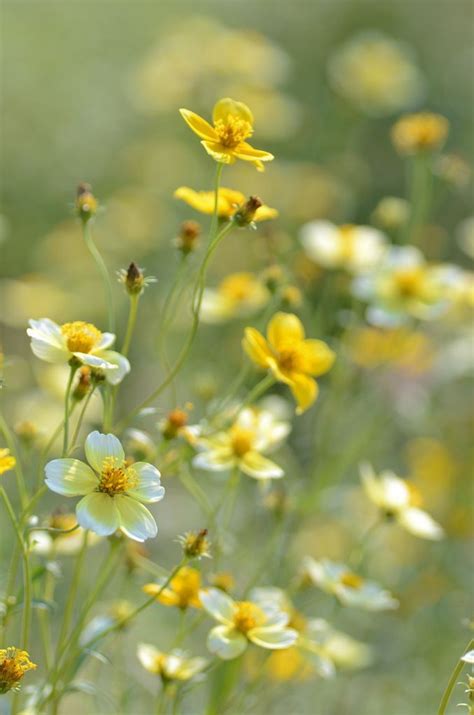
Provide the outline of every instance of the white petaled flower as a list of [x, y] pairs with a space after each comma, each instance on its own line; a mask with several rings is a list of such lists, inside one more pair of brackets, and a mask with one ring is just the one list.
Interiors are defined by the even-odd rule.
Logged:
[[167, 654], [158, 650], [155, 646], [148, 644], [140, 643], [137, 648], [137, 655], [140, 662], [145, 669], [149, 672], [158, 675], [165, 681], [186, 681], [195, 678], [205, 669], [208, 664], [208, 660], [201, 657], [190, 657], [185, 653], [176, 649]]
[[366, 272], [377, 266], [382, 260], [387, 248], [387, 238], [380, 230], [367, 226], [346, 225], [338, 226], [330, 222], [317, 220], [307, 223], [301, 228], [301, 241], [308, 257], [322, 267], [330, 269], [342, 268], [354, 274]]
[[393, 518], [410, 533], [421, 538], [436, 540], [443, 538], [444, 532], [441, 526], [425, 511], [419, 508], [420, 496], [417, 489], [406, 480], [400, 478], [390, 471], [385, 471], [377, 476], [370, 464], [365, 463], [360, 466], [361, 480], [366, 493], [370, 500], [389, 518]]
[[160, 473], [156, 467], [146, 462], [137, 462], [130, 465], [126, 464], [124, 451], [119, 440], [113, 434], [104, 434], [94, 431], [87, 438], [85, 444], [85, 453], [89, 465], [77, 459], [68, 458], [51, 460], [45, 467], [46, 478], [45, 483], [53, 491], [65, 496], [84, 496], [76, 507], [77, 522], [84, 528], [104, 536], [110, 535], [119, 529], [128, 536], [137, 541], [142, 541], [157, 535], [157, 525], [152, 515], [143, 504], [160, 501], [166, 492], [160, 483]]
[[74, 359], [79, 363], [99, 370], [103, 372], [107, 381], [113, 385], [119, 384], [130, 370], [130, 364], [126, 357], [117, 352], [110, 349], [115, 340], [115, 335], [111, 333], [102, 333], [92, 324], [81, 321], [72, 322], [59, 325], [47, 318], [36, 320], [30, 320], [27, 333], [31, 339], [31, 348], [34, 354], [40, 359], [50, 363], [67, 363]]
[[225, 660], [236, 658], [244, 652], [250, 642], [263, 648], [270, 649], [283, 649], [288, 648], [294, 644], [298, 637], [297, 631], [287, 627], [289, 620], [288, 614], [281, 611], [275, 603], [270, 601], [266, 604], [247, 601], [235, 601], [221, 590], [215, 588], [211, 588], [200, 592], [200, 599], [204, 608], [219, 624], [210, 631], [207, 640], [207, 645], [210, 651]]
[[303, 564], [304, 572], [310, 579], [312, 583], [327, 593], [336, 596], [343, 605], [361, 608], [371, 611], [377, 611], [394, 609], [398, 607], [399, 603], [389, 592], [373, 581], [366, 580], [353, 572], [348, 566], [325, 559], [317, 561], [310, 557], [305, 557]]
[[276, 420], [271, 412], [252, 408], [246, 408], [241, 410], [231, 427], [225, 431], [220, 431], [208, 437], [199, 437], [195, 445], [200, 452], [193, 460], [194, 466], [202, 469], [214, 471], [227, 471], [236, 467], [249, 476], [263, 480], [283, 477], [284, 473], [283, 468], [262, 455], [275, 448], [283, 441], [290, 431], [290, 425], [286, 422]]
[[373, 661], [371, 648], [366, 644], [353, 638], [344, 632], [339, 631], [334, 628], [326, 621], [322, 619], [309, 619], [307, 626], [307, 631], [312, 643], [316, 643], [317, 647], [316, 651], [318, 655], [323, 654], [333, 665], [334, 669], [356, 669], [368, 666]]

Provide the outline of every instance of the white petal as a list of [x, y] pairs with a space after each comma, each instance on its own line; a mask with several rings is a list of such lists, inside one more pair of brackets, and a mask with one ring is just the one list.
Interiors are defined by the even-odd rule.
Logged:
[[117, 366], [107, 361], [103, 358], [89, 353], [75, 352], [73, 354], [79, 361], [87, 366], [103, 370], [117, 370]]
[[274, 629], [261, 627], [252, 629], [247, 634], [248, 638], [255, 644], [268, 649], [282, 649], [287, 648], [294, 644], [298, 637], [298, 632], [290, 628], [286, 629]]
[[193, 464], [196, 468], [214, 471], [223, 471], [231, 469], [234, 465], [235, 459], [228, 447], [223, 449], [218, 449], [203, 452], [195, 456], [193, 460]]
[[120, 529], [129, 537], [137, 541], [145, 541], [146, 539], [155, 537], [157, 533], [157, 526], [155, 521], [149, 510], [138, 501], [132, 497], [124, 495], [117, 495], [114, 498], [120, 519]]
[[123, 465], [125, 457], [123, 448], [120, 442], [116, 436], [112, 434], [104, 434], [94, 431], [88, 435], [85, 444], [85, 452], [88, 463], [98, 472], [101, 472], [104, 460], [110, 457], [115, 458], [117, 464]]
[[142, 462], [136, 462], [131, 467], [137, 475], [139, 480], [138, 484], [135, 488], [127, 490], [127, 494], [141, 501], [150, 503], [159, 501], [164, 497], [165, 489], [160, 484], [160, 472], [156, 467], [148, 463]]
[[199, 598], [205, 610], [218, 621], [226, 625], [232, 624], [235, 610], [235, 605], [233, 599], [222, 591], [214, 588], [210, 588], [199, 592]]
[[59, 494], [66, 496], [81, 496], [89, 493], [97, 488], [98, 482], [97, 477], [87, 464], [77, 459], [69, 459], [58, 459], [50, 461], [45, 468], [46, 477], [45, 482], [49, 489]]
[[470, 664], [474, 664], [474, 650], [470, 650], [461, 657], [461, 660], [465, 662]]
[[102, 335], [98, 343], [94, 347], [93, 352], [95, 353], [106, 349], [112, 346], [115, 340], [115, 335], [111, 333], [106, 332], [101, 334]]
[[399, 522], [411, 533], [419, 537], [434, 540], [439, 540], [444, 536], [444, 532], [441, 526], [426, 512], [417, 508], [411, 507], [401, 511], [398, 516]]
[[251, 451], [246, 453], [239, 463], [240, 469], [246, 474], [257, 479], [280, 478], [284, 476], [284, 471], [275, 463], [256, 452]]
[[107, 381], [113, 385], [119, 384], [130, 371], [131, 368], [128, 359], [116, 351], [104, 350], [100, 352], [95, 352], [96, 356], [106, 361], [111, 366], [104, 369]]
[[143, 643], [139, 643], [137, 649], [137, 655], [140, 662], [144, 668], [150, 672], [154, 673], [158, 672], [159, 659], [162, 654], [159, 650], [152, 645]]
[[100, 535], [105, 536], [113, 534], [119, 527], [120, 522], [117, 507], [116, 509], [115, 498], [103, 493], [95, 492], [84, 497], [76, 506], [76, 513], [78, 522], [84, 529], [88, 529]]
[[67, 348], [65, 340], [60, 328], [57, 324], [47, 318], [39, 320], [29, 320], [30, 327], [26, 332], [32, 338], [31, 347], [34, 354], [39, 358], [48, 362], [55, 363], [65, 362], [69, 359], [71, 354]]
[[224, 625], [220, 625], [212, 629], [209, 634], [207, 640], [207, 645], [210, 651], [226, 661], [237, 657], [243, 653], [247, 646], [247, 640], [243, 634], [230, 627]]

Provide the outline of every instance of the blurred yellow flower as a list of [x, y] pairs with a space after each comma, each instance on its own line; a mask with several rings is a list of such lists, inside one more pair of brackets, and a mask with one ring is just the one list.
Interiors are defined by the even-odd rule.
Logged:
[[27, 671], [36, 669], [37, 665], [32, 662], [27, 651], [18, 649], [15, 647], [8, 647], [5, 649], [0, 649], [0, 695], [11, 690], [18, 690], [20, 682], [24, 675]]
[[206, 323], [219, 323], [234, 318], [248, 315], [258, 310], [268, 303], [270, 296], [269, 292], [260, 280], [253, 274], [246, 271], [229, 275], [221, 281], [216, 289], [205, 289], [201, 306], [201, 319]]
[[178, 650], [167, 653], [162, 652], [153, 646], [148, 644], [140, 643], [137, 650], [138, 659], [144, 668], [149, 672], [160, 676], [164, 682], [174, 681], [185, 681], [191, 679], [205, 668], [208, 662], [206, 659], [200, 657], [190, 658], [184, 653]]
[[16, 459], [10, 453], [9, 449], [3, 447], [0, 451], [0, 475], [14, 468], [16, 464]]
[[183, 567], [171, 581], [168, 587], [161, 591], [162, 585], [153, 583], [147, 584], [143, 587], [143, 591], [150, 596], [157, 595], [158, 602], [168, 606], [175, 606], [183, 610], [189, 607], [200, 608], [202, 607], [199, 597], [199, 591], [201, 587], [201, 576], [199, 570], [189, 567]]
[[392, 365], [411, 374], [420, 374], [429, 370], [433, 363], [434, 347], [427, 335], [419, 331], [410, 330], [402, 327], [393, 329], [381, 329], [367, 326], [351, 332], [348, 337], [350, 353], [353, 361], [361, 367], [370, 369], [385, 365]]
[[[182, 200], [197, 211], [204, 214], [212, 215], [214, 211], [215, 199], [215, 191], [197, 191], [185, 186], [180, 186], [174, 193], [175, 198]], [[245, 204], [246, 198], [241, 192], [225, 187], [220, 187], [218, 193], [217, 213], [220, 218], [230, 219], [236, 212], [239, 208]], [[262, 204], [256, 211], [253, 220], [258, 222], [275, 218], [278, 216], [278, 210]]]
[[270, 370], [275, 378], [289, 386], [297, 403], [296, 413], [300, 414], [310, 407], [318, 397], [318, 386], [312, 376], [318, 376], [327, 372], [331, 367], [335, 358], [334, 352], [322, 340], [306, 339], [303, 325], [296, 315], [282, 312], [278, 312], [271, 319], [267, 328], [267, 340], [254, 328], [249, 327], [245, 329], [245, 335], [243, 341], [243, 348], [253, 362], [259, 366]]
[[274, 156], [268, 152], [255, 149], [245, 141], [253, 134], [253, 126], [254, 120], [251, 110], [243, 103], [224, 97], [215, 104], [213, 112], [213, 126], [197, 114], [189, 110], [182, 108], [180, 112], [187, 124], [202, 139], [201, 143], [207, 152], [219, 163], [232, 164], [238, 159], [250, 162], [260, 171], [264, 170], [263, 162], [274, 160]]
[[444, 143], [447, 137], [449, 129], [449, 123], [446, 118], [438, 114], [427, 112], [421, 112], [414, 114], [410, 114], [400, 118], [392, 127], [391, 136], [395, 147], [400, 154], [408, 155], [415, 154], [422, 151], [431, 151], [440, 148]]

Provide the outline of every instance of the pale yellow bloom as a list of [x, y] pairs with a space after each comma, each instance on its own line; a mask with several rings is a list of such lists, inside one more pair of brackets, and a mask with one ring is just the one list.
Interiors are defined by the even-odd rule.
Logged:
[[[210, 216], [214, 213], [215, 199], [215, 191], [197, 191], [185, 186], [180, 186], [174, 193], [175, 198], [182, 200], [197, 211]], [[220, 218], [230, 219], [240, 207], [244, 205], [246, 198], [241, 192], [225, 187], [220, 187], [218, 192], [217, 213]], [[279, 215], [277, 210], [265, 205], [263, 205], [256, 209], [255, 215], [253, 220], [257, 222], [276, 218]]]
[[387, 238], [382, 232], [369, 226], [343, 225], [337, 226], [328, 221], [319, 220], [307, 223], [301, 229], [301, 240], [306, 254], [319, 265], [331, 269], [343, 268], [355, 274], [373, 269], [382, 259], [386, 250]]
[[10, 690], [18, 690], [22, 678], [27, 671], [36, 669], [37, 665], [32, 662], [27, 651], [18, 649], [15, 647], [8, 647], [5, 649], [0, 649], [0, 694], [6, 693]]
[[143, 587], [143, 591], [150, 596], [157, 595], [157, 600], [164, 605], [175, 606], [181, 609], [185, 609], [189, 607], [200, 608], [202, 607], [199, 597], [199, 591], [201, 587], [201, 576], [199, 570], [189, 567], [183, 567], [171, 581], [168, 587], [163, 590], [161, 585], [152, 583], [147, 584]]
[[406, 115], [398, 120], [392, 128], [391, 136], [394, 144], [399, 153], [408, 155], [415, 154], [421, 151], [431, 151], [440, 148], [444, 143], [447, 137], [449, 130], [449, 123], [447, 119], [441, 115], [428, 112], [421, 112], [419, 113]]
[[137, 652], [138, 658], [143, 667], [149, 672], [160, 676], [163, 681], [183, 681], [190, 680], [201, 672], [206, 666], [208, 662], [206, 659], [198, 657], [194, 658], [190, 658], [183, 652], [176, 650], [166, 653], [160, 651], [153, 646], [148, 644], [141, 643], [138, 646]]
[[335, 359], [335, 354], [323, 341], [312, 339], [306, 339], [303, 325], [296, 315], [280, 312], [275, 314], [268, 324], [266, 340], [256, 328], [246, 327], [243, 342], [243, 349], [255, 363], [261, 367], [269, 369], [277, 380], [286, 384], [290, 387], [297, 403], [297, 413], [301, 414], [313, 404], [318, 394], [318, 385], [312, 377], [322, 375], [330, 369]]
[[393, 329], [381, 329], [367, 326], [352, 332], [349, 336], [349, 347], [352, 360], [359, 366], [370, 369], [385, 365], [392, 365], [411, 374], [418, 374], [428, 371], [432, 365], [434, 350], [431, 342], [427, 335], [421, 332], [402, 327]]
[[201, 319], [207, 323], [219, 323], [237, 317], [245, 316], [255, 312], [267, 304], [270, 297], [270, 293], [263, 283], [253, 274], [249, 272], [241, 272], [227, 275], [219, 284], [216, 289], [207, 288], [204, 292], [201, 307]]
[[274, 156], [268, 152], [255, 149], [245, 141], [253, 134], [253, 127], [254, 119], [251, 111], [244, 103], [235, 101], [229, 98], [223, 98], [216, 103], [213, 112], [213, 126], [200, 116], [187, 109], [180, 109], [181, 114], [188, 125], [201, 139], [201, 143], [207, 152], [219, 163], [232, 164], [238, 159], [250, 162], [260, 171], [264, 170], [264, 162], [273, 160]]
[[16, 464], [16, 459], [10, 453], [9, 449], [3, 447], [0, 451], [0, 475], [14, 468]]

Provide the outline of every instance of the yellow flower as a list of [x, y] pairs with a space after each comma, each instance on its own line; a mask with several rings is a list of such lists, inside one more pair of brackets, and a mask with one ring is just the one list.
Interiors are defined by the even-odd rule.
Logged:
[[238, 159], [250, 162], [260, 171], [264, 170], [263, 162], [273, 160], [274, 156], [268, 152], [255, 149], [245, 141], [253, 134], [253, 127], [254, 119], [251, 111], [244, 103], [235, 101], [229, 98], [223, 98], [216, 103], [213, 110], [213, 126], [197, 114], [187, 109], [180, 109], [180, 113], [188, 125], [202, 140], [201, 142], [207, 152], [218, 162], [226, 164], [232, 164]]
[[391, 137], [396, 149], [398, 150], [400, 154], [409, 155], [422, 151], [431, 151], [440, 148], [444, 143], [448, 134], [449, 128], [449, 123], [446, 118], [438, 114], [427, 112], [406, 115], [399, 119], [392, 128]]
[[37, 665], [31, 662], [27, 651], [18, 649], [15, 647], [8, 647], [5, 649], [0, 649], [0, 693], [2, 694], [12, 690], [18, 690], [20, 682], [26, 672], [30, 670], [36, 669]]
[[[215, 191], [197, 191], [185, 186], [180, 186], [174, 193], [175, 198], [182, 200], [197, 211], [204, 214], [212, 215], [214, 211], [215, 197]], [[219, 217], [227, 219], [231, 218], [236, 212], [246, 201], [246, 197], [241, 192], [225, 187], [220, 187], [218, 193], [217, 213]], [[278, 217], [278, 210], [262, 204], [255, 212], [254, 221], [260, 221], [272, 219]]]
[[[191, 606], [195, 608], [201, 608], [202, 606], [199, 597], [199, 591], [201, 587], [201, 579], [200, 572], [196, 569], [188, 567], [183, 567], [171, 581], [168, 587], [163, 590], [156, 599], [164, 605], [175, 606], [181, 609], [185, 609]], [[143, 591], [147, 594], [151, 596], [158, 594], [162, 588], [160, 584], [150, 583], [143, 586]]]
[[205, 288], [201, 308], [201, 319], [207, 323], [220, 323], [232, 318], [251, 314], [263, 307], [268, 301], [270, 296], [268, 291], [261, 281], [253, 274], [249, 272], [240, 272], [226, 276], [219, 284], [216, 289]]
[[331, 367], [335, 358], [335, 354], [323, 341], [312, 339], [305, 339], [305, 333], [303, 325], [296, 315], [278, 312], [271, 319], [267, 328], [267, 340], [254, 328], [249, 327], [245, 329], [245, 336], [243, 340], [243, 347], [245, 351], [254, 362], [261, 367], [269, 369], [277, 380], [289, 386], [297, 403], [297, 413], [301, 414], [313, 404], [318, 394], [318, 386], [312, 376], [318, 376], [327, 372]]
[[14, 468], [16, 464], [16, 459], [12, 455], [11, 457], [9, 449], [4, 448], [0, 450], [0, 475]]

